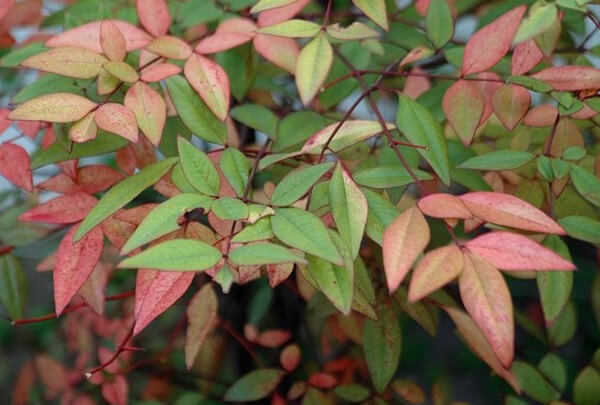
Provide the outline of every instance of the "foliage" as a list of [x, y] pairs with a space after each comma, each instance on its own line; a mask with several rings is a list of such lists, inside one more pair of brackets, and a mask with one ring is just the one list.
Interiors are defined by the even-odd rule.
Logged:
[[[597, 273], [600, 241], [600, 71], [591, 39], [600, 26], [595, 1], [367, 0], [87, 0], [55, 2], [9, 0], [0, 4], [1, 77], [6, 108], [0, 109], [0, 174], [15, 186], [2, 194], [3, 210], [0, 214], [0, 298], [6, 318], [18, 329], [60, 318], [43, 332], [57, 349], [40, 342], [40, 353], [20, 367], [12, 395], [12, 403], [117, 404], [260, 402], [273, 404], [396, 403], [448, 405], [454, 399], [500, 403], [600, 404], [600, 359], [599, 355], [600, 277]], [[495, 393], [451, 392], [456, 373], [448, 372], [433, 349], [455, 337], [445, 336], [441, 326], [452, 323], [466, 346], [494, 372]], [[26, 319], [41, 307], [27, 286], [50, 280], [28, 270], [52, 271], [54, 313]], [[24, 26], [35, 27], [24, 41], [16, 32]], [[472, 33], [463, 22], [477, 21]]]

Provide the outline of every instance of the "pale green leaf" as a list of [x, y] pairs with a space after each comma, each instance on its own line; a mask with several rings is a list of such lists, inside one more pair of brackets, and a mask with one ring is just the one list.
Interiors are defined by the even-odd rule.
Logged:
[[333, 61], [333, 50], [324, 33], [319, 33], [316, 37], [307, 44], [301, 51], [297, 59], [296, 76], [296, 83], [300, 97], [304, 105], [308, 105], [319, 91], [329, 72]]
[[283, 263], [305, 263], [305, 260], [295, 255], [282, 246], [271, 243], [257, 243], [243, 246], [235, 249], [229, 254], [229, 259], [235, 264], [244, 266], [249, 265], [278, 264]]
[[454, 23], [451, 11], [447, 1], [445, 0], [431, 0], [428, 9], [426, 17], [426, 34], [436, 49], [440, 49], [452, 38], [454, 31]]
[[248, 217], [249, 213], [248, 207], [241, 200], [234, 198], [228, 197], [225, 197], [214, 200], [211, 205], [211, 211], [219, 218], [223, 220], [237, 220], [244, 219]]
[[293, 170], [278, 183], [271, 197], [271, 203], [276, 206], [287, 206], [292, 204], [302, 197], [334, 164], [329, 162], [316, 165], [312, 165]]
[[227, 181], [231, 186], [239, 197], [243, 197], [244, 192], [247, 186], [249, 174], [251, 170], [251, 163], [242, 152], [234, 148], [227, 148], [222, 153], [220, 157], [219, 164], [221, 170]]
[[181, 166], [188, 181], [194, 188], [204, 194], [212, 196], [218, 195], [220, 182], [218, 173], [213, 163], [208, 156], [189, 141], [182, 137], [178, 137], [178, 148]]
[[531, 161], [535, 158], [534, 154], [525, 151], [511, 150], [497, 150], [468, 159], [456, 167], [463, 169], [486, 170], [509, 170], [518, 168]]
[[4, 254], [0, 256], [0, 301], [7, 313], [13, 320], [23, 318], [25, 303], [27, 299], [28, 286], [25, 271], [18, 259], [11, 254]]

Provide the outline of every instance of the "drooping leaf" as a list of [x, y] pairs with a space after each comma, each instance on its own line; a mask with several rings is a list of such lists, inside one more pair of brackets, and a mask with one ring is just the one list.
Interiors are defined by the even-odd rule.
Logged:
[[224, 400], [232, 402], [242, 402], [255, 401], [263, 398], [269, 395], [278, 385], [284, 375], [283, 371], [278, 369], [257, 369], [245, 375], [235, 382], [225, 393]]
[[431, 251], [424, 255], [415, 268], [411, 281], [408, 296], [409, 302], [416, 302], [440, 288], [456, 278], [460, 273], [463, 267], [463, 254], [455, 244], [451, 244]]
[[[547, 325], [551, 325], [555, 321], [566, 306], [569, 299], [573, 283], [573, 273], [568, 271], [550, 271], [546, 272], [537, 272], [537, 282], [544, 318]], [[557, 235], [549, 235], [544, 241], [544, 246], [552, 250], [568, 261], [572, 260], [567, 246]]]
[[408, 139], [413, 144], [427, 147], [427, 149], [417, 149], [423, 157], [431, 166], [444, 184], [449, 185], [451, 181], [447, 143], [440, 125], [429, 111], [417, 102], [404, 95], [400, 95], [399, 100], [399, 105], [396, 120], [398, 128]]
[[21, 104], [9, 113], [8, 119], [13, 120], [45, 121], [63, 123], [76, 121], [82, 118], [94, 108], [97, 107], [95, 103], [81, 96], [69, 93], [54, 93], [33, 98]]
[[192, 87], [193, 87], [213, 113], [222, 121], [226, 120], [229, 110], [230, 86], [228, 76], [221, 66], [215, 62], [207, 58], [197, 54], [193, 54], [186, 62], [184, 69], [185, 76]]
[[298, 57], [296, 72], [296, 83], [300, 97], [304, 105], [308, 105], [318, 92], [329, 72], [333, 61], [333, 50], [324, 33], [320, 33], [306, 45], [305, 45]]
[[470, 158], [456, 167], [463, 169], [484, 170], [509, 170], [516, 169], [535, 159], [536, 156], [532, 153], [524, 151], [505, 149], [507, 150], [498, 150], [490, 152]]
[[27, 300], [28, 290], [27, 280], [24, 269], [20, 261], [13, 254], [4, 254], [0, 256], [0, 301], [6, 312], [13, 320], [23, 318], [25, 305]]
[[298, 208], [277, 208], [271, 219], [272, 230], [276, 237], [286, 244], [297, 249], [324, 259], [332, 263], [340, 265], [344, 263], [335, 245], [333, 244], [325, 226], [321, 220], [313, 214]]
[[221, 258], [221, 254], [217, 249], [198, 240], [184, 239], [175, 239], [163, 242], [149, 248], [134, 256], [127, 258], [119, 263], [118, 268], [142, 268], [166, 271], [201, 271], [213, 267]]
[[271, 198], [271, 203], [276, 206], [287, 206], [292, 204], [302, 197], [333, 165], [331, 162], [316, 165], [312, 165], [300, 168], [292, 171], [281, 180], [273, 192]]
[[98, 75], [102, 66], [107, 60], [104, 56], [86, 49], [77, 47], [66, 46], [52, 49], [45, 52], [34, 55], [25, 60], [20, 64], [23, 66], [61, 75], [71, 77], [83, 79], [92, 78]]
[[177, 142], [181, 165], [186, 178], [195, 189], [209, 196], [216, 196], [219, 191], [220, 182], [218, 173], [213, 163], [207, 155], [189, 141], [183, 137], [179, 137]]
[[429, 242], [430, 238], [430, 232], [429, 227], [425, 219], [419, 210], [415, 207], [408, 209], [399, 216], [386, 228], [382, 241], [384, 267], [386, 275], [388, 290], [392, 293], [397, 289], [407, 274], [416, 258], [421, 254]]
[[144, 134], [154, 145], [159, 146], [166, 120], [166, 104], [162, 96], [156, 91], [141, 81], [139, 81], [128, 90], [125, 96], [124, 105], [134, 113], [137, 124]]
[[170, 25], [170, 15], [165, 0], [136, 0], [136, 7], [139, 18], [144, 28], [155, 37], [158, 37], [167, 33]]
[[31, 164], [29, 156], [25, 149], [18, 145], [8, 142], [4, 142], [0, 147], [0, 174], [12, 183], [25, 190], [31, 192], [33, 189]]
[[217, 297], [210, 283], [206, 283], [194, 296], [187, 307], [187, 314], [188, 324], [186, 333], [185, 356], [188, 370], [192, 368], [194, 361], [208, 334], [213, 329], [218, 313], [218, 302]]
[[[442, 107], [447, 118], [452, 127], [465, 145], [469, 145], [472, 141], [473, 137], [483, 115], [485, 104], [485, 98], [481, 92], [477, 87], [465, 80], [459, 80], [447, 89], [442, 101]], [[446, 4], [446, 0], [438, 0], [438, 3], [442, 3]]]
[[388, 31], [388, 20], [385, 1], [383, 0], [352, 0], [353, 4], [357, 7], [368, 17], [376, 23], [385, 30]]
[[19, 221], [28, 222], [39, 222], [53, 224], [66, 224], [78, 222], [84, 219], [98, 202], [93, 196], [78, 191], [77, 193], [60, 196], [50, 200], [22, 213], [19, 217]]
[[138, 196], [145, 189], [154, 184], [171, 169], [173, 165], [177, 162], [177, 158], [169, 158], [160, 162], [147, 166], [136, 174], [127, 178], [111, 188], [101, 199], [95, 207], [88, 214], [75, 235], [74, 240], [77, 241], [108, 217]]

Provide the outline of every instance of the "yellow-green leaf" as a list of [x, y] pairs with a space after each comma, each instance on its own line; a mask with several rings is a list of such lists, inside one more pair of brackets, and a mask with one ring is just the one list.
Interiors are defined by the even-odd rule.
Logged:
[[22, 66], [28, 67], [65, 76], [84, 79], [88, 78], [92, 78], [98, 75], [102, 66], [108, 60], [103, 56], [87, 49], [76, 47], [66, 46], [52, 49], [48, 51], [34, 55], [28, 58], [21, 63]]
[[55, 93], [40, 96], [32, 99], [25, 102], [9, 113], [8, 119], [13, 120], [47, 121], [61, 123], [78, 121], [96, 107], [95, 103], [81, 96], [70, 93]]
[[207, 195], [214, 196], [218, 195], [220, 183], [218, 173], [213, 163], [207, 155], [180, 135], [178, 138], [178, 150], [183, 171], [189, 183], [197, 190]]
[[388, 20], [385, 2], [384, 0], [352, 0], [355, 6], [359, 8], [364, 14], [376, 23], [385, 30], [387, 31], [389, 27], [388, 24]]
[[329, 72], [333, 61], [333, 50], [324, 33], [319, 33], [316, 37], [307, 44], [301, 51], [297, 61], [296, 76], [296, 83], [300, 97], [304, 105], [308, 105], [319, 91]]

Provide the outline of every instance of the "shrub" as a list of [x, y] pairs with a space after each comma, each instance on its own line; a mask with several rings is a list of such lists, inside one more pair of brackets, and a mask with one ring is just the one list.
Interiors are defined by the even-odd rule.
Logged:
[[[599, 339], [600, 291], [596, 245], [600, 244], [599, 73], [593, 36], [600, 24], [590, 0], [527, 1], [365, 0], [83, 0], [42, 6], [40, 0], [9, 1], [0, 5], [3, 97], [11, 102], [0, 114], [0, 174], [16, 187], [4, 192], [0, 226], [0, 298], [11, 327], [4, 323], [5, 347], [18, 347], [18, 335], [35, 345], [35, 353], [21, 364], [12, 393], [12, 403], [113, 404], [211, 404], [231, 402], [326, 404], [356, 402], [367, 404], [447, 404], [459, 399], [482, 403], [600, 404], [600, 354], [593, 355]], [[51, 276], [26, 271], [52, 271], [54, 312], [40, 317], [52, 299], [26, 291], [43, 291]], [[8, 50], [26, 25], [38, 30]], [[446, 331], [453, 324], [464, 345]]]

